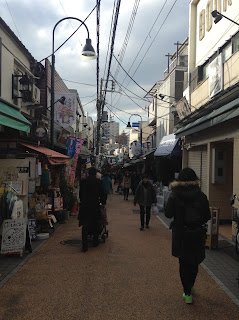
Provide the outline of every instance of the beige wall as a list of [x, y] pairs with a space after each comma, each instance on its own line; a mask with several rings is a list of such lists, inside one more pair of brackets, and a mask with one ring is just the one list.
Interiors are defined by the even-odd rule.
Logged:
[[[239, 81], [239, 62], [238, 64], [239, 56], [239, 51], [236, 53], [229, 59], [224, 63], [224, 90], [233, 85], [234, 84]], [[195, 107], [196, 108], [198, 108], [203, 105], [208, 101], [210, 100], [209, 93], [209, 79], [207, 78], [206, 80], [201, 83], [199, 83], [195, 90], [192, 92], [191, 97], [191, 105]]]
[[239, 62], [238, 64], [239, 56], [239, 51], [236, 53], [229, 59], [224, 63], [224, 89], [225, 89], [231, 86], [237, 82], [239, 81]]
[[[30, 71], [30, 65], [28, 57], [24, 53], [21, 48], [17, 45], [15, 41], [13, 41], [5, 31], [0, 27], [0, 36], [2, 39], [2, 65], [1, 63], [2, 69], [2, 86], [1, 91], [2, 95], [1, 97], [8, 102], [13, 103], [12, 94], [12, 75], [14, 72], [14, 65], [18, 64], [23, 73], [28, 71], [28, 74], [32, 75]], [[25, 106], [23, 112], [30, 113]]]

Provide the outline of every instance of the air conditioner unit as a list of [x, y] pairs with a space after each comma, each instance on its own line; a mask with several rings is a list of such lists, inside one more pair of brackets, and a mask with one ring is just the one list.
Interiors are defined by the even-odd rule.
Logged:
[[186, 55], [180, 55], [179, 58], [179, 66], [187, 67], [188, 65], [188, 56]]

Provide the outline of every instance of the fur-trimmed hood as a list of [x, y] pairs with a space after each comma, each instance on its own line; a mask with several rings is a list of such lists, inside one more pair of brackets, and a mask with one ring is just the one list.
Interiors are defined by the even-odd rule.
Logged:
[[196, 181], [173, 181], [169, 186], [169, 190], [173, 190], [174, 188], [181, 187], [197, 186], [199, 186], [199, 180], [194, 180]]

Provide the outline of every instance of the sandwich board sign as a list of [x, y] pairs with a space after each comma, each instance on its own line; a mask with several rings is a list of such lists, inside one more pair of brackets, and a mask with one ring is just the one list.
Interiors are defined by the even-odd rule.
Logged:
[[8, 219], [4, 220], [3, 224], [2, 239], [1, 250], [1, 254], [22, 254], [24, 250], [25, 246], [26, 238], [26, 220], [21, 218], [17, 219]]

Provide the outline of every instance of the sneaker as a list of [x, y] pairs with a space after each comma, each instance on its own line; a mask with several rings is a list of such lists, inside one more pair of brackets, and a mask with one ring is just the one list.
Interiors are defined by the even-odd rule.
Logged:
[[144, 229], [144, 227], [140, 227], [140, 231], [143, 231]]
[[182, 298], [184, 299], [187, 304], [192, 304], [192, 295], [187, 295], [184, 293], [183, 292]]

